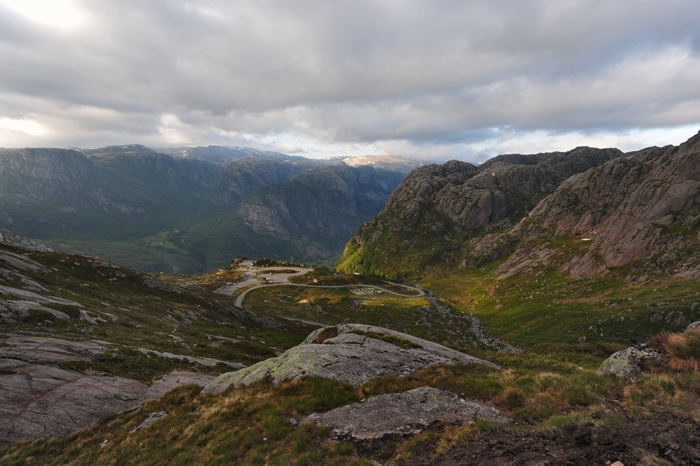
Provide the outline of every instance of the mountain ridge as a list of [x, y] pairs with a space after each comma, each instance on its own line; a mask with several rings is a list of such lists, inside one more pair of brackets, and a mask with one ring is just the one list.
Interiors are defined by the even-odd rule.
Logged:
[[[575, 173], [625, 155], [617, 149], [596, 149], [580, 147], [567, 152], [544, 153], [527, 155], [515, 154], [499, 156], [478, 167], [465, 162], [451, 161], [441, 165], [428, 165], [415, 169], [392, 194], [386, 205], [376, 217], [363, 224], [348, 244], [344, 255], [336, 265], [343, 271], [356, 270], [366, 274], [381, 270], [391, 274], [390, 268], [398, 266], [392, 259], [404, 245], [409, 247], [401, 252], [407, 258], [398, 265], [401, 270], [418, 267], [423, 269], [426, 262], [454, 263], [462, 245], [471, 239], [495, 231], [506, 231], [512, 227], [544, 198], [556, 190], [558, 185]], [[424, 232], [419, 239], [414, 236], [414, 232]]]
[[[348, 167], [343, 161], [330, 162], [236, 147], [239, 156], [249, 152], [257, 154], [237, 157], [223, 164], [195, 157], [163, 154], [141, 145], [131, 144], [79, 151], [67, 149], [23, 149], [3, 151], [0, 157], [0, 225], [25, 236], [48, 242], [52, 248], [107, 257], [147, 271], [194, 272], [225, 266], [231, 258], [239, 255], [266, 256], [264, 243], [255, 251], [246, 246], [258, 233], [248, 228], [228, 232], [245, 241], [233, 240], [232, 236], [219, 228], [255, 190], [273, 184], [283, 183], [294, 176], [317, 167], [338, 165]], [[273, 258], [288, 259], [291, 253], [299, 260], [309, 260], [319, 257], [318, 250], [325, 260], [334, 260], [341, 251], [336, 244], [331, 248], [336, 256], [330, 259], [328, 246], [316, 245], [297, 248], [271, 243]], [[374, 201], [372, 211], [350, 221], [352, 230], [382, 207]], [[387, 165], [396, 164], [401, 179], [407, 163], [398, 160], [381, 162]], [[378, 185], [367, 188], [381, 191], [381, 205], [391, 191]], [[308, 207], [297, 202], [306, 217], [317, 215], [321, 206], [317, 201], [314, 213], [303, 210]], [[347, 170], [361, 170], [362, 162]], [[305, 244], [315, 241], [299, 238]], [[298, 193], [292, 189], [288, 194], [292, 196]]]

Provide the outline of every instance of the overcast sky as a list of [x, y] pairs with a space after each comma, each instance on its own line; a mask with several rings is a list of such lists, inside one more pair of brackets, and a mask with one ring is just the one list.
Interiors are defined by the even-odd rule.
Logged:
[[338, 155], [388, 154], [439, 161], [455, 158], [479, 162], [499, 153], [568, 150], [578, 145], [634, 150], [651, 145], [678, 144], [700, 131], [700, 0], [501, 0], [478, 1], [374, 0], [189, 1], [173, 0], [0, 0], [0, 147], [90, 147], [134, 143], [157, 147], [208, 145], [235, 145], [315, 157]]

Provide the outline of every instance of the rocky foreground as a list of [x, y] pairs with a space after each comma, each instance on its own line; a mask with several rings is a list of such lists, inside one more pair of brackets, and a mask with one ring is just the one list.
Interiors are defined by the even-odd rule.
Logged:
[[89, 375], [59, 368], [56, 364], [72, 361], [91, 361], [99, 354], [111, 351], [107, 342], [89, 341], [74, 341], [18, 335], [9, 335], [3, 342], [5, 346], [0, 346], [0, 446], [20, 440], [32, 440], [43, 438], [62, 437], [91, 426], [103, 418], [135, 407], [148, 400], [156, 399], [174, 387], [190, 384], [207, 385], [216, 375], [211, 373], [173, 372], [164, 376], [150, 387], [142, 382], [121, 377], [106, 377], [99, 374]]

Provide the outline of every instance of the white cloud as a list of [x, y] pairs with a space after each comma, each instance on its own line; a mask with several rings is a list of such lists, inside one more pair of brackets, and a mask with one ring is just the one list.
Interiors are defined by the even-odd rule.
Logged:
[[20, 132], [30, 136], [40, 136], [47, 133], [46, 129], [42, 125], [35, 121], [27, 119], [20, 119], [0, 118], [0, 128], [11, 131]]
[[[154, 1], [0, 0], [0, 119], [41, 121], [43, 133], [4, 129], [0, 146], [91, 146], [138, 143], [154, 146], [192, 144], [244, 145], [316, 156], [386, 153], [438, 160], [480, 158], [497, 151], [536, 152], [573, 144], [634, 144], [633, 137], [645, 141], [651, 133], [669, 138], [700, 122], [700, 43], [695, 20], [700, 14], [700, 4], [695, 0], [584, 1], [572, 0], [436, 1], [340, 0], [322, 5], [313, 0], [283, 1], [158, 0]], [[52, 32], [71, 23], [76, 34], [56, 34]]]
[[38, 23], [60, 29], [72, 29], [82, 25], [87, 20], [87, 16], [84, 10], [73, 0], [0, 0], [0, 4], [10, 10]]

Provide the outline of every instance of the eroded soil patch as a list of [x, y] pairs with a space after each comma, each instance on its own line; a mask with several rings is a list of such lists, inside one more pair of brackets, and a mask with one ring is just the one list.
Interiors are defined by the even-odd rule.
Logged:
[[577, 425], [571, 424], [556, 430], [547, 430], [532, 432], [517, 432], [509, 430], [493, 431], [470, 436], [465, 442], [442, 455], [436, 457], [437, 439], [428, 440], [416, 446], [411, 456], [404, 461], [391, 463], [414, 466], [427, 465], [533, 465], [565, 466], [574, 465], [607, 465], [619, 461], [626, 465], [700, 465], [700, 422], [668, 413], [655, 413], [653, 417], [636, 417], [621, 425], [602, 427], [591, 424]]

